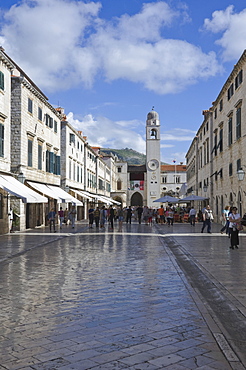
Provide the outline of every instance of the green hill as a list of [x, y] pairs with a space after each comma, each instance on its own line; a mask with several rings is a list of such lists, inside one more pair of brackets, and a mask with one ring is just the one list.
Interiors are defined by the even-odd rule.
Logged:
[[[146, 160], [146, 155], [142, 153], [140, 153], [132, 149], [127, 148], [123, 149], [115, 149], [105, 148], [101, 148], [100, 151], [101, 154], [110, 155], [110, 153], [111, 153], [118, 156], [118, 158], [122, 161], [124, 161], [131, 165], [141, 165], [145, 164]], [[161, 163], [164, 164], [166, 163]]]

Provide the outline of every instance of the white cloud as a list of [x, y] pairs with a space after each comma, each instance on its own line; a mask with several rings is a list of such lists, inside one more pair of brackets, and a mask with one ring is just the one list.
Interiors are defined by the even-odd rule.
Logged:
[[[89, 145], [112, 149], [116, 148], [120, 149], [128, 147], [145, 154], [146, 150], [146, 144], [144, 135], [139, 134], [139, 127], [143, 127], [144, 123], [138, 120], [124, 121], [113, 121], [105, 117], [95, 117], [89, 114], [79, 118], [75, 118], [73, 112], [67, 114], [67, 120], [73, 127], [79, 131], [82, 131], [82, 135], [87, 137]], [[194, 136], [187, 137], [187, 134], [196, 133], [190, 130], [176, 128], [168, 134], [161, 135], [161, 153], [162, 161], [169, 163], [172, 163], [172, 159], [176, 159], [177, 163], [181, 162], [185, 162], [186, 151], [178, 152], [177, 149], [181, 150], [183, 149], [182, 144], [183, 141], [190, 141]], [[167, 145], [166, 140], [170, 140], [174, 142]]]
[[64, 90], [81, 85], [91, 89], [96, 78], [103, 78], [109, 81], [122, 79], [141, 84], [147, 89], [162, 94], [179, 92], [201, 79], [216, 75], [220, 69], [215, 53], [203, 53], [200, 48], [185, 41], [164, 38], [165, 29], [172, 26], [174, 20], [183, 23], [189, 21], [185, 7], [173, 9], [165, 1], [160, 1], [144, 4], [140, 13], [131, 16], [126, 15], [107, 21], [99, 17], [100, 3], [78, 1], [72, 0], [22, 0], [5, 13], [5, 21], [2, 26], [0, 35], [7, 53], [21, 66], [40, 87], [50, 91]]
[[170, 148], [174, 147], [174, 145], [168, 144], [161, 144], [160, 147], [162, 149], [166, 148]]
[[238, 59], [243, 52], [246, 47], [246, 9], [245, 9], [238, 13], [234, 13], [234, 6], [230, 5], [224, 10], [219, 11], [215, 11], [212, 15], [212, 19], [205, 19], [204, 24], [205, 29], [214, 33], [222, 33], [222, 37], [215, 42], [219, 45], [223, 47], [223, 57], [225, 61], [228, 61]]
[[96, 118], [89, 114], [79, 119], [74, 118], [72, 111], [67, 115], [67, 119], [70, 124], [78, 130], [83, 132], [83, 136], [88, 136], [88, 141], [89, 145], [94, 146], [99, 146], [105, 148], [110, 148], [112, 149], [117, 148], [119, 149], [128, 147], [138, 151], [145, 154], [146, 145], [145, 140], [138, 132], [133, 130], [140, 124], [138, 120], [132, 121], [125, 121], [123, 125], [122, 121], [118, 122], [114, 122], [105, 117], [98, 117]]
[[167, 131], [162, 134], [161, 135], [161, 140], [164, 141], [174, 141], [179, 142], [188, 141], [192, 141], [196, 133], [196, 131], [189, 130], [187, 129], [175, 128], [170, 131]]
[[207, 18], [204, 20], [204, 28], [214, 33], [225, 31], [229, 26], [231, 22], [231, 19], [233, 15], [233, 11], [234, 7], [235, 6], [231, 5], [224, 10], [216, 11], [212, 13], [212, 20], [211, 20]]

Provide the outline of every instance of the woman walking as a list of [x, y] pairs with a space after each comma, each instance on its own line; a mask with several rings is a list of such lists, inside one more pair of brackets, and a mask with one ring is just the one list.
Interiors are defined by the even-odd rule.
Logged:
[[231, 245], [230, 247], [231, 249], [238, 248], [239, 244], [239, 227], [241, 224], [241, 217], [239, 213], [237, 211], [237, 207], [233, 207], [232, 209], [232, 213], [229, 216], [229, 222], [230, 235]]

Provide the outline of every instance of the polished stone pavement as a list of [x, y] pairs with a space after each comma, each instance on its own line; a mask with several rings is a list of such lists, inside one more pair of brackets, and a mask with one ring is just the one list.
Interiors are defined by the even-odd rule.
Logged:
[[1, 236], [0, 247], [0, 265], [1, 269], [0, 288], [0, 369], [66, 369], [105, 369], [245, 369], [246, 329], [246, 301], [245, 293], [246, 269], [245, 233], [240, 238], [239, 250], [230, 250], [228, 237], [219, 233], [220, 225], [213, 224], [213, 234], [200, 234], [201, 225], [175, 224], [172, 228], [165, 225], [145, 226], [134, 222], [130, 225], [123, 224], [123, 232], [108, 230], [89, 229], [82, 221], [73, 230], [69, 225], [51, 234], [47, 228], [43, 228]]

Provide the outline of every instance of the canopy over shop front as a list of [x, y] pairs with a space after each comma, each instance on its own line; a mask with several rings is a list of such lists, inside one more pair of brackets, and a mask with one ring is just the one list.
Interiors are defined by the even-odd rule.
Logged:
[[200, 196], [198, 196], [193, 194], [191, 195], [190, 195], [184, 198], [179, 200], [180, 204], [181, 202], [185, 202], [187, 203], [193, 201], [202, 201], [206, 199], [208, 199], [208, 198]]
[[39, 194], [25, 185], [20, 182], [13, 177], [9, 175], [0, 175], [0, 187], [9, 193], [21, 199], [22, 199], [23, 203], [48, 203], [48, 199], [45, 197]]
[[167, 195], [165, 196], [160, 198], [154, 201], [154, 202], [167, 203], [177, 203], [181, 200], [180, 199]]
[[57, 200], [58, 203], [72, 203], [78, 205], [76, 206], [81, 206], [84, 204], [83, 203], [62, 189], [58, 186], [51, 185], [47, 185], [42, 183], [39, 183], [28, 181], [28, 184], [33, 188], [44, 194], [49, 197]]
[[92, 198], [90, 194], [84, 191], [71, 188], [71, 190], [79, 195], [84, 198], [90, 200], [88, 201], [92, 201]]

